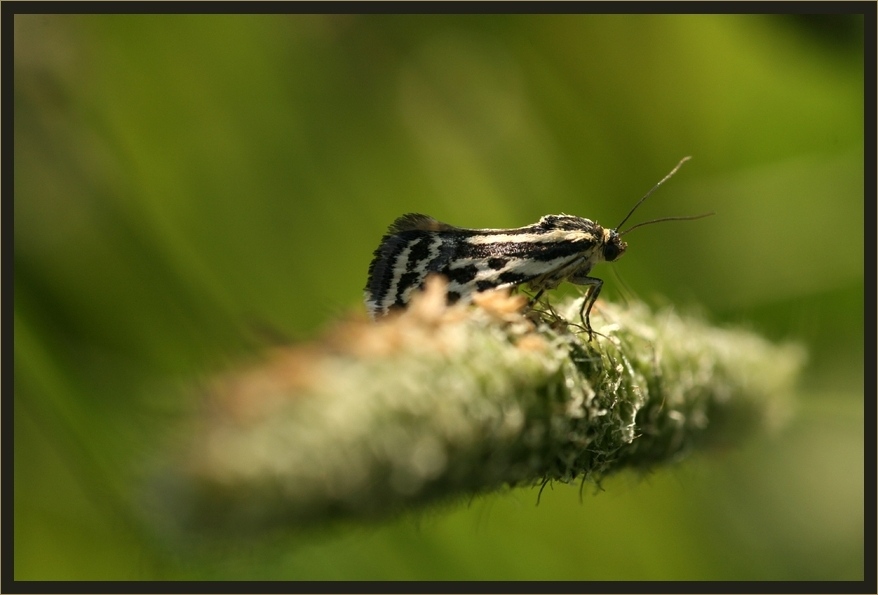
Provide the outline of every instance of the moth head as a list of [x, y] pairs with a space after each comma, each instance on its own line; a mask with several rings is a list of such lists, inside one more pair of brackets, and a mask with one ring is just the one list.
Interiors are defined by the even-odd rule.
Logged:
[[622, 240], [620, 235], [616, 230], [610, 229], [605, 229], [604, 232], [605, 236], [602, 251], [603, 259], [608, 262], [613, 262], [622, 256], [625, 252], [627, 248], [627, 243]]

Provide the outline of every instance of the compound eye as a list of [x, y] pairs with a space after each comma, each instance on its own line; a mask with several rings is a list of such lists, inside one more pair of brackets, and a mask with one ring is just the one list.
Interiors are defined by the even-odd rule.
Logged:
[[603, 251], [604, 260], [608, 262], [616, 261], [625, 251], [628, 245], [617, 238], [614, 238], [604, 246]]

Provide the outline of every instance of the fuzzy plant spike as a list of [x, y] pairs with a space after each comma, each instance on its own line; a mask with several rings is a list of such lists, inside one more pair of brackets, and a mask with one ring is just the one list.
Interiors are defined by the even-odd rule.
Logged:
[[565, 320], [576, 320], [582, 300], [570, 300], [553, 311], [540, 304], [529, 310], [526, 297], [497, 291], [475, 295], [475, 305], [446, 306], [444, 282], [437, 276], [404, 312], [375, 322], [344, 322], [317, 343], [279, 349], [259, 365], [219, 378], [211, 385], [206, 413], [187, 433], [186, 453], [173, 482], [175, 512], [185, 526], [247, 530], [324, 522], [337, 517], [370, 519], [509, 486], [537, 486], [551, 482], [594, 481], [624, 469], [649, 470], [706, 446], [731, 444], [782, 419], [804, 357], [799, 347], [774, 345], [748, 332], [716, 328], [668, 309], [657, 313], [638, 303], [623, 307], [600, 301], [592, 313], [594, 338]]

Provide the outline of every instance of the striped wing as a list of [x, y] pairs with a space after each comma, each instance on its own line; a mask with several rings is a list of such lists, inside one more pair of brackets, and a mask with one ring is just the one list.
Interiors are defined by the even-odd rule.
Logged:
[[367, 309], [373, 317], [384, 315], [394, 307], [405, 307], [414, 291], [421, 287], [430, 272], [444, 272], [453, 257], [453, 244], [449, 242], [454, 237], [456, 228], [419, 214], [408, 214], [400, 217], [391, 225], [375, 252], [369, 268], [368, 281], [365, 289]]
[[448, 303], [469, 298], [474, 293], [491, 289], [517, 286], [526, 283], [537, 290], [553, 288], [572, 275], [585, 276], [601, 257], [603, 229], [590, 220], [566, 215], [548, 215], [533, 225], [512, 229], [465, 229], [448, 225], [424, 215], [408, 214], [399, 218], [391, 225], [375, 253], [370, 267], [366, 291], [366, 305], [373, 317], [385, 314], [392, 308], [406, 306], [414, 292], [422, 286], [430, 272], [443, 274], [449, 280]]

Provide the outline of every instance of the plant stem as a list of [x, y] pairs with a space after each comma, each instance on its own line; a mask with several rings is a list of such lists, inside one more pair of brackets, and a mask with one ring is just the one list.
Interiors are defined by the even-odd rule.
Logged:
[[442, 288], [431, 287], [400, 315], [377, 322], [345, 322], [317, 344], [282, 349], [254, 368], [219, 379], [211, 391], [211, 410], [191, 433], [182, 486], [186, 486], [181, 512], [194, 525], [244, 528], [322, 522], [335, 517], [378, 517], [437, 501], [511, 486], [583, 479], [595, 481], [626, 468], [647, 470], [707, 445], [733, 443], [781, 419], [804, 358], [796, 346], [776, 346], [748, 332], [716, 328], [669, 310], [653, 313], [640, 303], [622, 307], [600, 301], [592, 314], [595, 339], [564, 320], [574, 320], [581, 301], [569, 301], [553, 312], [523, 312], [524, 297], [480, 293], [476, 306], [445, 306]]

